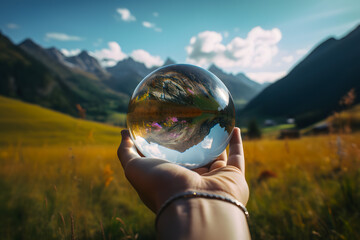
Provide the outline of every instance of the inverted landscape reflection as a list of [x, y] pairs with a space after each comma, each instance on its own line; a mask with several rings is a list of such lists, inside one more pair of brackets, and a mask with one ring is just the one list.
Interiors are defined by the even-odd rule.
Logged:
[[192, 65], [178, 64], [161, 68], [150, 74], [141, 82], [135, 90], [129, 104], [127, 122], [131, 137], [137, 148], [144, 156], [149, 157], [161, 158], [188, 168], [195, 168], [203, 166], [212, 161], [221, 154], [228, 144], [235, 122], [235, 111], [232, 98], [227, 88], [216, 76], [206, 70]]

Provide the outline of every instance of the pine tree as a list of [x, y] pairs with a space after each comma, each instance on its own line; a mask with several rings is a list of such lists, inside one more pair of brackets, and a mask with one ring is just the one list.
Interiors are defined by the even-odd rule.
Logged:
[[248, 129], [247, 134], [248, 132], [248, 137], [251, 139], [257, 139], [261, 138], [261, 130], [256, 120], [254, 119], [250, 121], [248, 125]]

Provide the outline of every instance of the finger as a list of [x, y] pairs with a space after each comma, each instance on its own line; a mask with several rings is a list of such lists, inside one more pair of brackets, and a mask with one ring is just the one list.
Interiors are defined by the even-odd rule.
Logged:
[[221, 168], [226, 166], [226, 162], [224, 161], [214, 161], [216, 162], [212, 162], [214, 163], [210, 166], [209, 171], [210, 172], [216, 169]]
[[243, 148], [240, 130], [239, 128], [235, 127], [233, 131], [233, 134], [229, 144], [229, 156], [227, 164], [230, 165], [234, 166], [238, 168], [244, 173], [245, 173], [245, 165]]
[[213, 170], [217, 168], [226, 166], [227, 159], [226, 148], [215, 160], [211, 162], [206, 165], [199, 168], [193, 169], [191, 170], [201, 175], [208, 172]]
[[228, 157], [227, 158], [226, 148], [219, 157], [213, 162], [211, 164], [209, 167], [209, 171], [213, 171], [212, 170], [226, 166]]
[[200, 175], [201, 175], [209, 171], [208, 167], [199, 167], [201, 168], [193, 169], [193, 171], [199, 174]]
[[228, 159], [226, 149], [217, 157], [216, 161], [222, 161], [227, 162], [227, 157]]
[[122, 133], [122, 140], [117, 152], [118, 156], [119, 159], [124, 169], [128, 162], [132, 160], [132, 159], [139, 158], [140, 156], [137, 152], [137, 151], [130, 137], [129, 131], [127, 130], [122, 130], [121, 135]]

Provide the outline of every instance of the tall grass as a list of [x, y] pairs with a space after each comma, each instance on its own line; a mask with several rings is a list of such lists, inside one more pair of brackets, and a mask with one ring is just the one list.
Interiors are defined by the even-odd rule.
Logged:
[[[153, 224], [154, 215], [145, 208], [125, 178], [116, 155], [117, 144], [121, 141], [119, 134], [121, 129], [96, 123], [74, 119], [39, 107], [0, 97], [0, 177], [0, 239], [14, 239], [155, 239]], [[360, 239], [359, 227], [360, 221], [360, 133], [308, 137], [294, 140], [275, 140], [267, 139], [244, 142], [246, 165], [246, 177], [250, 187], [250, 199], [248, 205], [250, 216], [250, 228], [253, 239]]]
[[295, 140], [269, 140], [253, 141], [245, 143], [245, 150], [247, 166], [247, 177], [250, 188], [250, 200], [248, 206], [251, 216], [250, 224], [253, 239], [360, 239], [358, 228], [360, 221], [360, 134], [351, 135], [334, 135], [304, 138]]
[[[153, 222], [154, 216], [143, 205], [125, 179], [115, 153], [117, 147], [109, 145], [75, 146], [71, 147], [57, 146], [38, 147], [37, 146], [19, 146], [0, 147], [0, 235], [5, 239], [114, 239], [129, 238], [150, 239], [154, 238]], [[247, 178], [251, 192], [248, 208], [251, 214], [250, 226], [253, 239], [359, 239], [360, 235], [357, 229], [360, 224], [360, 134], [351, 135], [311, 137], [294, 140], [261, 140], [244, 142], [247, 166]]]
[[65, 147], [61, 146], [33, 147], [9, 146], [0, 149], [0, 204], [1, 208], [0, 233], [1, 239], [119, 239], [129, 236], [133, 237], [139, 232], [143, 240], [153, 235], [153, 214], [145, 208], [125, 179], [116, 155], [116, 149], [112, 146], [87, 146]]

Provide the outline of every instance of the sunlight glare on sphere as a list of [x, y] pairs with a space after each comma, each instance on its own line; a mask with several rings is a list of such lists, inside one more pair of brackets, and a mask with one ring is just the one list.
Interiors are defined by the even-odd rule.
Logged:
[[142, 80], [136, 88], [130, 100], [127, 117], [127, 124], [132, 139], [137, 148], [144, 156], [163, 159], [191, 169], [203, 166], [216, 159], [225, 149], [230, 139], [235, 123], [235, 110], [232, 98], [226, 86], [213, 74], [202, 68], [185, 64], [174, 64], [157, 69]]

